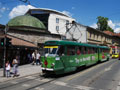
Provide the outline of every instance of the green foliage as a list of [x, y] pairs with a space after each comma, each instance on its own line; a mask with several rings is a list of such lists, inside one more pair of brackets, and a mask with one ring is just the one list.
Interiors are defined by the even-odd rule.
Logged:
[[98, 29], [102, 31], [107, 30], [108, 22], [107, 23], [108, 19], [108, 18], [100, 16], [97, 17], [98, 21], [97, 23]]
[[106, 31], [107, 30], [113, 32], [114, 30], [108, 25], [108, 21], [109, 19], [105, 17], [99, 16], [96, 18], [98, 19], [97, 24], [98, 28], [97, 29], [102, 31]]
[[108, 31], [114, 32], [114, 31], [109, 25], [107, 28]]

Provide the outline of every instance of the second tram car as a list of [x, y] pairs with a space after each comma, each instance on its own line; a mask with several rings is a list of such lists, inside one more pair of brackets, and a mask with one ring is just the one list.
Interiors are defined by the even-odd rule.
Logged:
[[70, 72], [75, 71], [78, 67], [83, 66], [87, 66], [95, 64], [95, 63], [104, 61], [109, 60], [109, 48], [105, 46], [100, 46], [88, 44], [83, 43], [79, 43], [70, 41], [48, 41], [44, 43], [46, 44], [44, 46], [45, 54], [45, 55], [41, 57], [42, 67], [42, 71], [45, 73], [49, 73], [51, 72], [57, 74], [61, 74]]
[[111, 46], [112, 58], [119, 58], [120, 48], [117, 46]]

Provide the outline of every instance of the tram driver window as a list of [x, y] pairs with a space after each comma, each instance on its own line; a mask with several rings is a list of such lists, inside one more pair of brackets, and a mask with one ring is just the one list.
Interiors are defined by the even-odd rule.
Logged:
[[60, 46], [57, 54], [60, 56], [64, 55], [65, 48], [63, 47], [65, 46]]

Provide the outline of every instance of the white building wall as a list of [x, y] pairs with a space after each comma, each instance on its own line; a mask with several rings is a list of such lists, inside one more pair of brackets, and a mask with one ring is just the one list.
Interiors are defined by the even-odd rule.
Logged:
[[87, 28], [85, 26], [78, 24], [77, 24], [73, 25], [73, 27], [69, 30], [70, 31], [66, 33], [66, 39], [70, 39], [70, 40], [74, 38], [76, 40], [78, 41], [76, 42], [87, 43]]
[[[56, 14], [52, 13], [51, 13], [48, 20], [48, 31], [52, 32], [50, 33], [58, 34], [65, 35], [66, 29], [66, 22], [68, 19], [69, 23], [72, 23], [72, 21], [76, 21], [75, 20], [69, 17]], [[56, 23], [56, 18], [58, 18], [59, 19], [59, 23]], [[57, 32], [56, 27], [57, 26], [59, 26], [59, 30]]]

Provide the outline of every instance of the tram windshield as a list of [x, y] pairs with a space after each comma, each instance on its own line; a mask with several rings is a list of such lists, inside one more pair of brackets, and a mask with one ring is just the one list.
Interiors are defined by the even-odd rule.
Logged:
[[44, 47], [45, 55], [46, 56], [55, 56], [57, 52], [58, 48], [58, 46], [46, 46]]

